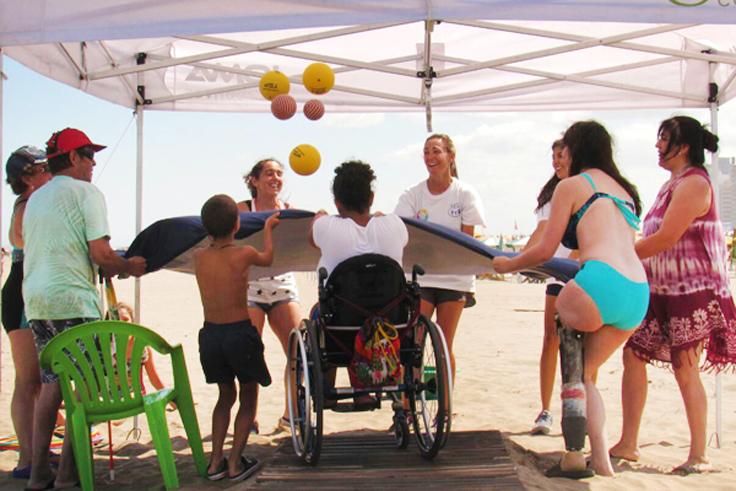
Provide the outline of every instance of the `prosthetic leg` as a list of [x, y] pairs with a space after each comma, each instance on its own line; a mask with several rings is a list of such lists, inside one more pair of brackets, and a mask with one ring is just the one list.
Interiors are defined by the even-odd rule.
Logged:
[[559, 349], [560, 353], [562, 382], [561, 394], [562, 402], [562, 430], [566, 448], [566, 453], [558, 464], [551, 468], [547, 473], [547, 477], [563, 477], [578, 479], [594, 476], [594, 471], [586, 468], [586, 462], [582, 451], [584, 446], [587, 431], [586, 422], [586, 392], [584, 384], [584, 333], [562, 325], [558, 315], [556, 319], [560, 345]]

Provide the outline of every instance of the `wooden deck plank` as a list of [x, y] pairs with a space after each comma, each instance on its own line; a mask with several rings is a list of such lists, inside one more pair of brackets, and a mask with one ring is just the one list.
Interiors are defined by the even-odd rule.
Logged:
[[295, 454], [290, 440], [285, 440], [276, 451], [274, 458], [256, 478], [253, 489], [329, 490], [336, 489], [393, 489], [470, 490], [474, 489], [520, 491], [524, 489], [516, 474], [516, 470], [498, 431], [454, 432], [450, 437], [447, 445], [433, 461], [423, 460], [413, 441], [407, 449], [401, 450], [396, 447], [392, 435], [378, 432], [343, 435], [330, 435], [325, 437], [319, 464], [315, 467], [304, 464]]

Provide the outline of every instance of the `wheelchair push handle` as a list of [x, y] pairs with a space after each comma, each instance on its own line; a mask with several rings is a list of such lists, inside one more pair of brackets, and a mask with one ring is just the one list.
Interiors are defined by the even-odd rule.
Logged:
[[412, 281], [415, 282], [417, 281], [417, 276], [421, 276], [425, 274], [425, 271], [423, 267], [419, 264], [415, 264], [413, 267], [412, 272]]
[[318, 290], [319, 300], [322, 301], [326, 299], [325, 283], [328, 277], [327, 271], [325, 267], [321, 267], [318, 271], [318, 275], [319, 281]]

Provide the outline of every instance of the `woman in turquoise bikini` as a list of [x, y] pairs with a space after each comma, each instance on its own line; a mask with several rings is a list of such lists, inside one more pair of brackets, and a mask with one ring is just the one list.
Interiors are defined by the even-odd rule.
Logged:
[[[575, 279], [568, 282], [557, 297], [556, 308], [564, 325], [576, 330], [586, 332], [584, 378], [587, 395], [587, 420], [591, 449], [591, 467], [597, 474], [613, 476], [614, 472], [608, 453], [604, 406], [594, 382], [599, 368], [633, 333], [644, 317], [649, 302], [649, 289], [644, 269], [634, 249], [634, 243], [641, 206], [636, 188], [621, 175], [613, 159], [611, 137], [603, 126], [593, 121], [574, 123], [566, 132], [563, 139], [571, 158], [570, 177], [559, 183], [554, 193], [548, 225], [540, 242], [515, 257], [496, 257], [492, 263], [496, 272], [503, 273], [527, 269], [550, 260], [560, 243], [571, 249], [579, 249], [581, 268]], [[581, 453], [568, 461], [575, 467], [585, 464]]]

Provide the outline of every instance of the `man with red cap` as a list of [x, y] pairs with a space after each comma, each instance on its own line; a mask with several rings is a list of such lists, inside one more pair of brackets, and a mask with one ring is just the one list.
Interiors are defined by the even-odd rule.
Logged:
[[[102, 313], [100, 300], [94, 284], [95, 273], [94, 264], [99, 265], [107, 276], [118, 275], [142, 276], [145, 272], [146, 262], [142, 257], [122, 258], [110, 247], [106, 205], [102, 193], [91, 182], [96, 152], [107, 147], [92, 143], [84, 133], [75, 129], [67, 128], [52, 135], [47, 144], [48, 165], [53, 178], [45, 186], [34, 193], [29, 200], [25, 211], [23, 233], [25, 253], [23, 292], [27, 319], [31, 324], [39, 353], [50, 340], [61, 332], [74, 326], [101, 319]], [[42, 389], [36, 406], [31, 473], [27, 489], [60, 489], [75, 486], [77, 479], [70, 438], [65, 438], [58, 474], [54, 475], [49, 464], [49, 449], [57, 413], [62, 399], [58, 378], [52, 371], [42, 371]]]

